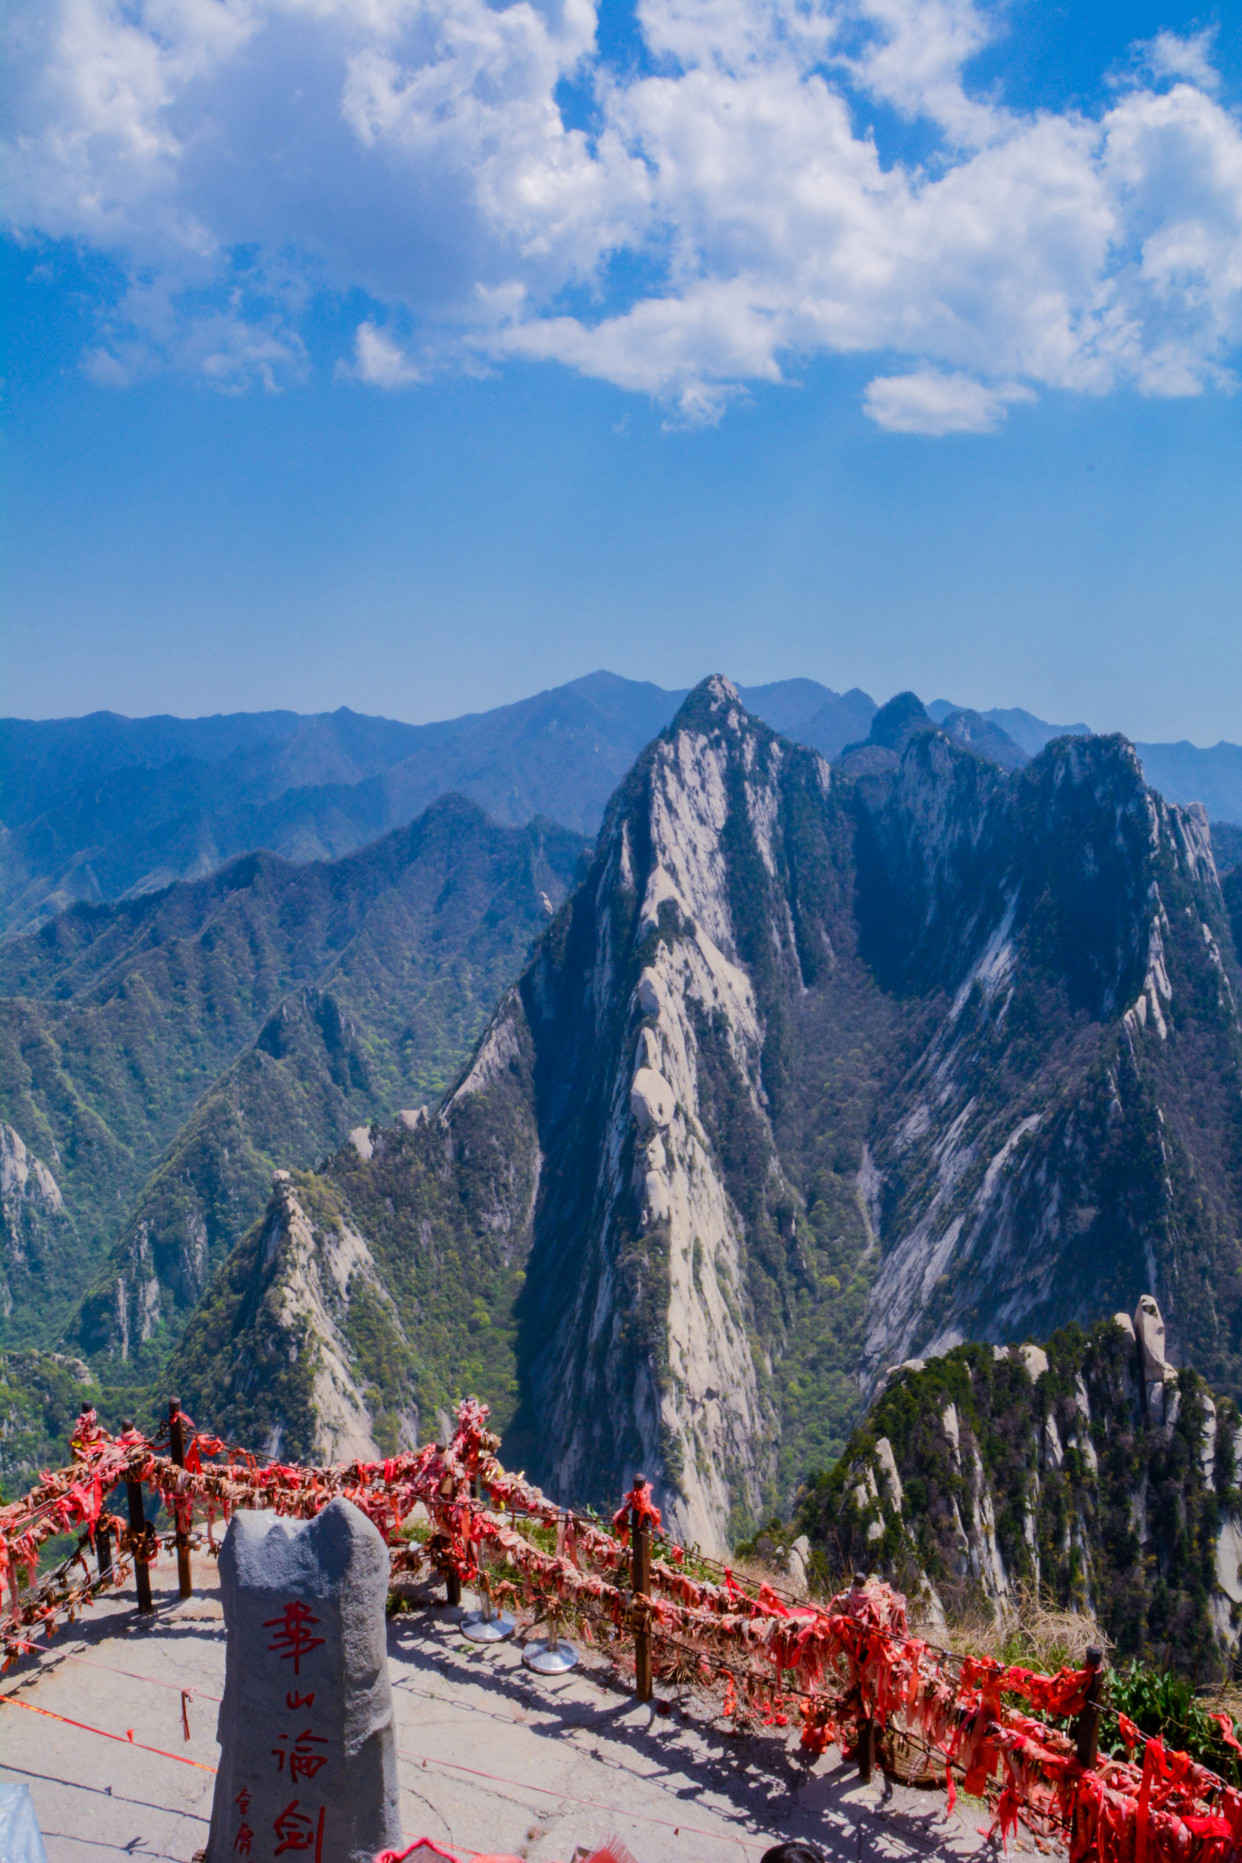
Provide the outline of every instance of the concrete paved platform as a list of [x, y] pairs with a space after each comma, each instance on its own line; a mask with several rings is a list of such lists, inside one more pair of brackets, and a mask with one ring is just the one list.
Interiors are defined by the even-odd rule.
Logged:
[[[641, 1863], [756, 1863], [768, 1847], [791, 1836], [813, 1839], [835, 1863], [914, 1863], [931, 1856], [966, 1857], [987, 1847], [975, 1828], [987, 1819], [976, 1804], [945, 1820], [943, 1795], [879, 1783], [863, 1788], [833, 1748], [809, 1770], [798, 1755], [796, 1730], [734, 1735], [691, 1696], [666, 1717], [633, 1701], [596, 1654], [581, 1671], [548, 1681], [524, 1669], [515, 1643], [481, 1648], [464, 1641], [450, 1612], [433, 1606], [394, 1618], [388, 1626], [405, 1831], [462, 1851], [512, 1852], [538, 1862], [571, 1863], [576, 1849], [618, 1836]], [[0, 1680], [0, 1777], [30, 1784], [50, 1863], [119, 1863], [125, 1858], [188, 1863], [205, 1842], [217, 1752], [214, 1728], [224, 1669], [224, 1635], [212, 1561], [195, 1558], [196, 1598], [179, 1603], [172, 1558], [164, 1557], [152, 1572], [157, 1611], [141, 1620], [128, 1597], [108, 1600]], [[120, 1737], [109, 1739], [47, 1716], [63, 1716]], [[183, 1735], [182, 1690], [187, 1691], [188, 1742]]]

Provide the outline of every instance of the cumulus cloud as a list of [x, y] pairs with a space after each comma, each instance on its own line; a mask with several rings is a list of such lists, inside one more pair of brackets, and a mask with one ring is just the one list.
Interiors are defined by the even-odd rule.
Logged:
[[938, 436], [954, 433], [992, 432], [1003, 420], [1011, 403], [1036, 399], [1031, 389], [1015, 384], [991, 387], [964, 374], [925, 369], [903, 375], [874, 378], [864, 392], [864, 409], [877, 424], [888, 431]]
[[[1015, 110], [971, 90], [964, 73], [992, 29], [976, 0], [639, 0], [637, 20], [650, 57], [622, 71], [598, 54], [593, 0], [16, 0], [16, 90], [8, 146], [12, 222], [20, 237], [67, 239], [112, 255], [129, 281], [119, 300], [102, 307], [91, 372], [119, 385], [154, 367], [191, 368], [223, 387], [287, 385], [307, 369], [299, 327], [314, 293], [361, 293], [369, 305], [338, 373], [383, 391], [411, 387], [436, 369], [540, 358], [669, 402], [687, 419], [714, 419], [747, 384], [787, 380], [814, 354], [873, 356], [879, 371], [863, 396], [866, 413], [892, 432], [986, 432], [1043, 386], [1101, 395], [1123, 384], [1153, 395], [1188, 395], [1225, 380], [1242, 335], [1242, 132], [1216, 96], [1210, 37], [1161, 34], [1136, 51], [1132, 78], [1093, 113]], [[935, 152], [922, 164], [884, 160], [865, 121], [877, 104], [923, 125]]]

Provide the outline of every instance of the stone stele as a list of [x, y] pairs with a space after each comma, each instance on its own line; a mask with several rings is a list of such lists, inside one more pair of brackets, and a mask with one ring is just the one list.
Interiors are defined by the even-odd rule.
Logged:
[[209, 1863], [360, 1863], [370, 1863], [378, 1850], [400, 1846], [399, 1796], [385, 1624], [390, 1559], [381, 1535], [360, 1510], [338, 1497], [310, 1521], [292, 1520], [268, 1512], [238, 1510], [228, 1528], [218, 1561], [227, 1638], [225, 1687], [217, 1726], [221, 1752], [206, 1856]]

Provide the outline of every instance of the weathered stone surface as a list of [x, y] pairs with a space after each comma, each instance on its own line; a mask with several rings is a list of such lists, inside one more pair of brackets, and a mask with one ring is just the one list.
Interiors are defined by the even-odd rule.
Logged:
[[786, 1551], [785, 1566], [790, 1590], [798, 1597], [806, 1597], [808, 1590], [809, 1564], [811, 1551], [809, 1539], [805, 1534], [795, 1539]]
[[226, 1679], [218, 1726], [221, 1751], [207, 1852], [208, 1863], [272, 1863], [283, 1855], [298, 1863], [369, 1863], [379, 1849], [398, 1844], [400, 1823], [391, 1691], [386, 1661], [385, 1612], [389, 1566], [387, 1550], [376, 1528], [349, 1502], [336, 1498], [311, 1522], [288, 1520], [266, 1512], [237, 1512], [231, 1523], [218, 1561], [227, 1635]]
[[887, 1437], [881, 1437], [876, 1445], [876, 1455], [878, 1464], [886, 1476], [891, 1500], [898, 1511], [902, 1508], [904, 1496], [901, 1482], [891, 1444]]
[[671, 1124], [676, 1110], [676, 1100], [671, 1086], [661, 1073], [649, 1067], [640, 1067], [634, 1077], [631, 1092], [632, 1113], [641, 1134], [645, 1135], [654, 1130], [666, 1128]]
[[1046, 1352], [1040, 1347], [1032, 1343], [1024, 1343], [1018, 1347], [1018, 1353], [1033, 1383], [1048, 1372], [1049, 1362]]
[[1165, 1325], [1157, 1302], [1152, 1295], [1144, 1295], [1139, 1302], [1134, 1315], [1133, 1326], [1142, 1355], [1144, 1380], [1148, 1382], [1163, 1382], [1167, 1360], [1165, 1345]]

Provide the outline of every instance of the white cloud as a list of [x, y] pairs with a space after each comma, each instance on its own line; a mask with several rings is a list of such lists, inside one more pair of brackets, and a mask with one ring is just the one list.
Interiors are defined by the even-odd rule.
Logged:
[[1194, 34], [1180, 36], [1167, 30], [1159, 32], [1152, 40], [1140, 43], [1134, 48], [1137, 62], [1157, 79], [1186, 80], [1209, 93], [1219, 89], [1219, 75], [1212, 62], [1212, 53], [1217, 29], [1213, 26]]
[[927, 368], [904, 375], [874, 378], [864, 392], [864, 410], [881, 428], [894, 432], [939, 436], [955, 433], [992, 432], [1004, 419], [1011, 403], [1035, 400], [1032, 390], [1013, 383], [994, 388], [960, 373], [951, 374]]
[[[687, 419], [714, 419], [746, 384], [784, 380], [815, 353], [873, 355], [880, 370], [864, 396], [867, 413], [893, 431], [986, 431], [1038, 388], [1186, 395], [1225, 380], [1242, 336], [1242, 132], [1216, 96], [1210, 37], [1162, 34], [1136, 50], [1136, 70], [1150, 73], [1092, 113], [1014, 110], [970, 90], [963, 71], [988, 38], [989, 18], [973, 0], [638, 0], [652, 69], [622, 75], [597, 56], [593, 0], [16, 0], [16, 87], [8, 149], [12, 222], [21, 234], [72, 240], [115, 256], [129, 282], [118, 303], [105, 306], [89, 369], [118, 385], [156, 367], [191, 368], [224, 387], [294, 382], [308, 367], [300, 327], [312, 294], [361, 292], [370, 304], [340, 372], [383, 390], [412, 386], [436, 368], [544, 358], [669, 402]], [[864, 121], [869, 101], [929, 126], [937, 153], [926, 165], [884, 164]], [[558, 100], [567, 82], [592, 104], [591, 132], [568, 122]]]
[[340, 372], [370, 385], [390, 389], [411, 386], [425, 380], [425, 374], [389, 336], [372, 321], [364, 320], [355, 333], [355, 360], [352, 367], [341, 365]]

